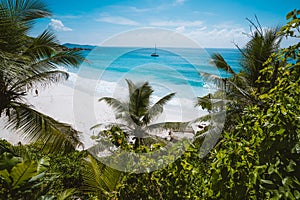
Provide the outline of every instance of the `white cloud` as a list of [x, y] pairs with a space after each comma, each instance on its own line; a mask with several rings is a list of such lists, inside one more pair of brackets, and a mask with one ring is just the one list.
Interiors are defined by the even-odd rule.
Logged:
[[186, 2], [186, 0], [175, 0], [174, 5], [180, 5]]
[[82, 15], [61, 15], [63, 16], [59, 16], [59, 18], [68, 19], [77, 19], [82, 18]]
[[61, 20], [53, 19], [52, 18], [50, 23], [49, 24], [49, 28], [50, 26], [53, 30], [60, 31], [72, 31], [72, 29], [68, 27], [67, 27], [63, 24]]
[[199, 26], [203, 24], [203, 22], [199, 20], [191, 21], [180, 21], [182, 20], [174, 21], [171, 20], [167, 21], [162, 21], [152, 22], [151, 21], [150, 26], [167, 27], [179, 27], [183, 26], [188, 27], [194, 27]]
[[123, 25], [138, 26], [139, 24], [139, 23], [130, 19], [124, 17], [116, 16], [107, 16], [99, 18], [96, 21], [109, 23], [114, 24]]
[[180, 33], [170, 30], [159, 28], [141, 28], [135, 29], [130, 31], [124, 32], [109, 39], [100, 44], [102, 46], [124, 46], [129, 47], [127, 46], [136, 47], [149, 47], [153, 48], [156, 43], [159, 48], [164, 47], [177, 47], [194, 48], [198, 47], [196, 43], [184, 35]]
[[148, 12], [154, 10], [154, 8], [138, 8], [133, 6], [129, 6], [131, 7], [128, 7], [130, 11], [138, 13]]
[[184, 31], [184, 34], [194, 40], [198, 42], [201, 46], [206, 47], [232, 48], [234, 48], [236, 43], [237, 44], [242, 47], [245, 45], [248, 40], [248, 38], [244, 33], [246, 32], [244, 28], [243, 27], [235, 26], [228, 26], [221, 25], [217, 26], [209, 27], [204, 27], [197, 29], [196, 29], [189, 31]]

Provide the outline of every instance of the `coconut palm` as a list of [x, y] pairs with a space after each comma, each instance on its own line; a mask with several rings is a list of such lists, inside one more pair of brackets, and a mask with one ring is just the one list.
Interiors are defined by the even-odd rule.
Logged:
[[[104, 101], [116, 110], [116, 118], [126, 123], [110, 123], [109, 126], [118, 126], [128, 133], [126, 134], [132, 135], [136, 138], [135, 143], [135, 149], [142, 144], [145, 138], [151, 138], [157, 141], [159, 138], [152, 133], [158, 130], [166, 129], [171, 128], [179, 129], [181, 125], [187, 125], [187, 123], [171, 122], [166, 122], [154, 124], [150, 124], [163, 112], [163, 106], [170, 100], [174, 97], [175, 93], [171, 93], [163, 97], [155, 103], [151, 105], [151, 96], [154, 92], [152, 88], [147, 81], [139, 85], [134, 83], [130, 80], [126, 80], [128, 85], [129, 93], [129, 100], [126, 102], [122, 102], [114, 98], [110, 97], [104, 97], [98, 100], [100, 101]], [[104, 124], [99, 124], [91, 128], [92, 129], [103, 125]]]
[[[226, 77], [200, 72], [201, 76], [208, 81], [212, 81], [219, 88], [219, 92], [202, 97], [198, 97], [195, 105], [207, 109], [211, 112], [214, 110], [215, 114], [223, 108], [226, 107], [227, 110], [225, 128], [233, 128], [235, 123], [236, 117], [240, 115], [244, 107], [252, 103], [261, 104], [257, 100], [253, 92], [260, 92], [262, 88], [266, 89], [272, 85], [272, 80], [270, 86], [266, 85], [261, 85], [258, 81], [259, 77], [263, 75], [259, 72], [264, 68], [264, 64], [272, 54], [279, 50], [279, 47], [282, 37], [278, 34], [279, 28], [262, 29], [258, 21], [258, 27], [252, 21], [248, 20], [255, 28], [255, 31], [250, 36], [250, 40], [243, 49], [237, 48], [240, 50], [242, 58], [240, 62], [241, 68], [241, 72], [235, 72], [232, 68], [226, 61], [221, 54], [216, 53], [212, 55], [211, 63], [219, 69], [227, 73]], [[278, 64], [274, 63], [274, 72], [279, 68]], [[276, 73], [274, 73], [273, 80], [276, 80]]]
[[40, 86], [44, 86], [67, 79], [68, 75], [66, 72], [58, 70], [58, 66], [78, 66], [84, 59], [78, 51], [63, 49], [58, 43], [53, 33], [48, 30], [36, 37], [29, 37], [28, 33], [31, 29], [36, 19], [50, 16], [51, 13], [43, 2], [38, 0], [2, 0], [0, 3], [0, 114], [3, 120], [7, 120], [8, 127], [21, 130], [24, 135], [31, 140], [39, 140], [44, 141], [45, 145], [52, 144], [52, 150], [61, 148], [72, 149], [80, 144], [78, 132], [69, 125], [59, 122], [50, 117], [35, 110], [31, 105], [26, 102], [26, 96], [29, 90], [37, 90]]
[[[263, 29], [259, 26], [257, 26], [249, 20], [251, 24], [255, 27], [255, 31], [250, 35], [251, 39], [250, 40], [243, 49], [239, 49], [241, 53], [242, 57], [240, 63], [241, 67], [241, 71], [237, 74], [232, 68], [225, 60], [222, 55], [217, 53], [214, 54], [213, 53], [211, 63], [219, 69], [224, 71], [230, 76], [226, 77], [221, 77], [219, 76], [201, 72], [202, 77], [209, 81], [213, 81], [220, 89], [226, 93], [226, 98], [229, 100], [234, 100], [238, 101], [241, 106], [241, 104], [245, 105], [255, 101], [254, 97], [250, 94], [254, 91], [260, 91], [262, 86], [257, 81], [261, 75], [260, 71], [264, 68], [264, 64], [267, 60], [274, 52], [278, 51], [281, 40], [282, 37], [278, 34], [278, 28]], [[199, 97], [197, 104], [198, 105], [202, 103], [203, 99]], [[275, 68], [278, 67], [275, 63]]]

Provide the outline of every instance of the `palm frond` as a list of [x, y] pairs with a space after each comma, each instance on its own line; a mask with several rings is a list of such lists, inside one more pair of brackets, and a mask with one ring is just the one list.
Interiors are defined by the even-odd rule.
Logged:
[[73, 129], [70, 125], [56, 121], [56, 120], [37, 111], [29, 107], [28, 105], [16, 102], [12, 102], [10, 105], [9, 119], [7, 125], [8, 127], [20, 130], [22, 135], [31, 141], [40, 141], [44, 143], [45, 147], [52, 151], [63, 150], [70, 151], [68, 150], [73, 150], [78, 146], [82, 144], [79, 138], [79, 132]]
[[67, 80], [69, 76], [70, 75], [66, 72], [62, 71], [49, 71], [47, 72], [39, 73], [32, 76], [24, 80], [21, 80], [15, 83], [10, 89], [12, 91], [23, 91], [32, 88], [33, 85], [36, 85], [35, 86], [39, 84], [43, 86], [49, 85], [50, 84], [59, 82], [63, 80]]
[[57, 195], [57, 200], [66, 200], [70, 199], [73, 195], [77, 193], [76, 189], [72, 188], [73, 189], [67, 189]]
[[238, 86], [233, 82], [232, 81], [228, 81], [228, 83], [235, 87], [239, 93], [243, 96], [248, 98], [252, 98], [252, 95], [250, 94], [245, 90]]
[[56, 48], [58, 48], [58, 42], [54, 34], [48, 30], [45, 30], [44, 32], [37, 37], [32, 39], [31, 45], [24, 51], [23, 55], [28, 56], [35, 60], [41, 60], [45, 58], [50, 57], [55, 53]]
[[196, 107], [201, 106], [202, 109], [207, 109], [208, 111], [212, 110], [212, 103], [211, 101], [212, 95], [210, 92], [209, 94], [203, 97], [197, 97], [196, 102], [194, 106]]
[[204, 80], [204, 81], [208, 82], [212, 82], [214, 84], [219, 88], [224, 90], [225, 88], [225, 86], [227, 78], [223, 78], [219, 76], [212, 74], [204, 72], [199, 72], [202, 77]]
[[195, 123], [202, 122], [210, 121], [210, 122], [214, 121], [215, 122], [221, 122], [225, 119], [226, 115], [227, 112], [224, 110], [220, 111], [211, 113], [208, 114], [195, 119], [190, 121], [189, 123], [190, 125]]
[[131, 80], [127, 79], [126, 80], [128, 86], [129, 92], [129, 96], [131, 96], [137, 88], [136, 86]]
[[114, 98], [110, 97], [105, 97], [101, 98], [97, 101], [104, 101], [109, 105], [116, 110], [117, 113], [124, 112], [128, 112], [128, 108], [125, 103], [122, 102]]
[[18, 52], [21, 47], [26, 43], [24, 40], [26, 34], [29, 28], [22, 22], [14, 20], [10, 15], [10, 11], [1, 4], [0, 5], [0, 33], [1, 31], [0, 38], [0, 49], [3, 51], [7, 52], [14, 53]]
[[36, 60], [36, 61], [32, 66], [36, 68], [36, 66], [46, 65], [55, 66], [66, 66], [66, 67], [70, 66], [74, 66], [74, 67], [78, 66], [83, 62], [85, 61], [84, 56], [83, 58], [81, 51], [69, 50], [68, 51], [64, 51], [58, 52], [54, 54], [49, 57], [45, 57], [45, 58], [40, 60]]
[[1, 0], [1, 4], [4, 8], [8, 10], [11, 17], [18, 21], [23, 21], [30, 22], [35, 19], [47, 17], [51, 16], [51, 12], [47, 7], [47, 6], [43, 1], [35, 0]]
[[211, 62], [218, 68], [230, 73], [230, 74], [234, 75], [236, 74], [233, 70], [227, 63], [221, 54], [217, 53], [214, 53], [212, 56], [212, 60]]
[[153, 118], [157, 117], [157, 115], [161, 114], [163, 111], [163, 106], [175, 96], [175, 93], [171, 93], [163, 97], [159, 100], [152, 106], [148, 109], [146, 113], [143, 117], [143, 121], [146, 125], [150, 123], [153, 119]]
[[108, 122], [110, 123], [105, 123], [97, 124], [91, 127], [90, 130], [96, 129], [98, 128], [102, 128], [104, 127], [109, 129], [115, 126], [117, 126], [121, 128], [121, 129], [125, 131], [129, 131], [133, 129], [129, 126], [130, 125], [120, 123], [116, 123]]
[[109, 193], [113, 191], [115, 189], [121, 178], [122, 174], [121, 172], [104, 165], [104, 164], [100, 163], [90, 155], [88, 155], [88, 156], [84, 163], [85, 166], [84, 171], [82, 174], [83, 180], [83, 185], [82, 190], [86, 192], [91, 192], [95, 194], [99, 197], [109, 195]]
[[144, 82], [141, 86], [137, 87], [135, 91], [129, 96], [129, 103], [128, 101], [129, 112], [133, 121], [137, 124], [139, 125], [140, 121], [140, 120], [146, 113], [149, 108], [150, 104], [150, 97], [153, 92], [153, 90], [149, 84], [148, 82]]

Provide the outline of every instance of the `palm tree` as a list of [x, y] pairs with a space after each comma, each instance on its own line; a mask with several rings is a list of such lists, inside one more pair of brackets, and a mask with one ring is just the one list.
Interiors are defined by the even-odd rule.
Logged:
[[[264, 64], [272, 54], [279, 50], [279, 46], [282, 38], [278, 33], [279, 29], [275, 28], [263, 29], [257, 19], [258, 27], [252, 21], [248, 20], [255, 28], [255, 30], [250, 36], [250, 40], [243, 49], [242, 49], [237, 46], [242, 56], [240, 63], [241, 67], [241, 71], [239, 73], [235, 72], [232, 68], [226, 61], [221, 54], [213, 53], [211, 63], [217, 68], [226, 72], [228, 76], [224, 77], [203, 72], [199, 72], [205, 80], [214, 82], [220, 90], [218, 93], [212, 94], [202, 97], [198, 97], [195, 106], [199, 106], [212, 112], [212, 108], [215, 108], [215, 112], [216, 112], [226, 105], [226, 112], [227, 110], [225, 128], [233, 127], [235, 118], [236, 116], [240, 115], [244, 107], [252, 103], [260, 104], [252, 92], [256, 92], [260, 93], [263, 87], [266, 89], [272, 85], [272, 80], [271, 81], [270, 86], [266, 85], [261, 85], [258, 81], [259, 77], [263, 75], [259, 72], [264, 68]], [[278, 64], [274, 63], [274, 72], [279, 68]], [[226, 96], [226, 100], [220, 98], [222, 93]], [[274, 74], [273, 80], [276, 80], [276, 72]]]
[[[116, 110], [116, 118], [126, 123], [110, 123], [110, 126], [118, 126], [127, 132], [127, 134], [135, 136], [135, 148], [145, 143], [143, 138], [151, 138], [155, 140], [159, 140], [159, 138], [150, 133], [158, 130], [170, 128], [179, 129], [181, 125], [187, 125], [187, 123], [171, 122], [166, 122], [154, 124], [150, 124], [159, 116], [163, 111], [163, 106], [170, 100], [174, 97], [175, 93], [171, 93], [163, 97], [151, 106], [150, 98], [154, 91], [147, 81], [139, 85], [135, 84], [131, 80], [126, 80], [129, 90], [129, 98], [128, 102], [122, 102], [114, 98], [108, 97], [104, 97], [98, 100], [100, 101], [104, 101], [111, 106]], [[99, 124], [92, 127], [92, 129], [98, 127], [103, 125]]]
[[[253, 102], [254, 98], [251, 94], [254, 90], [259, 92], [262, 86], [257, 81], [261, 75], [260, 71], [264, 68], [264, 64], [270, 56], [274, 53], [279, 50], [279, 46], [282, 38], [278, 33], [279, 29], [277, 28], [262, 29], [260, 25], [256, 26], [254, 23], [249, 20], [251, 24], [255, 27], [255, 31], [250, 35], [251, 39], [250, 40], [243, 49], [237, 48], [240, 50], [242, 57], [240, 63], [241, 67], [241, 71], [237, 74], [232, 68], [225, 60], [222, 55], [218, 53], [213, 53], [211, 63], [216, 67], [221, 70], [225, 71], [229, 76], [224, 78], [219, 76], [206, 73], [202, 72], [200, 73], [204, 79], [214, 82], [220, 89], [226, 93], [227, 99], [232, 100], [237, 100], [241, 103], [247, 104]], [[201, 104], [202, 98], [199, 98], [197, 104]]]
[[8, 127], [16, 129], [21, 129], [24, 135], [33, 141], [38, 140], [42, 141], [47, 145], [52, 144], [51, 149], [73, 149], [80, 144], [78, 132], [69, 125], [59, 122], [37, 111], [30, 105], [24, 101], [28, 91], [37, 89], [40, 86], [44, 86], [67, 79], [68, 75], [66, 72], [58, 70], [58, 66], [77, 66], [85, 60], [78, 51], [70, 50], [64, 50], [58, 43], [53, 33], [48, 30], [36, 37], [29, 37], [28, 33], [31, 29], [36, 19], [50, 16], [51, 13], [43, 2], [38, 0], [1, 0], [0, 3], [0, 116], [6, 115], [1, 119], [6, 119]]

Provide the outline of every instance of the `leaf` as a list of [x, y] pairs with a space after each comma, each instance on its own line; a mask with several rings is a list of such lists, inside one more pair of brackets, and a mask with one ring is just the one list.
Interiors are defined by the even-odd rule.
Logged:
[[123, 174], [119, 171], [106, 166], [104, 164], [98, 163], [96, 159], [94, 159], [90, 154], [84, 163], [85, 166], [85, 170], [82, 175], [84, 181], [83, 182], [83, 188], [81, 188], [85, 191], [92, 192], [98, 195], [102, 194], [107, 195], [107, 194], [115, 189], [122, 175]]
[[43, 172], [31, 178], [28, 182], [34, 182], [44, 177], [46, 174], [47, 173]]
[[13, 184], [12, 185], [13, 189], [20, 188], [25, 182], [29, 180], [37, 174], [37, 163], [31, 160], [27, 160], [27, 161], [20, 163], [19, 163], [14, 167], [13, 167], [11, 172], [11, 176], [13, 180]]
[[68, 189], [64, 191], [58, 195], [57, 200], [65, 200], [70, 198], [71, 197], [77, 192], [76, 189]]
[[270, 165], [270, 167], [268, 169], [268, 174], [272, 174], [275, 170], [274, 165]]
[[20, 162], [20, 158], [13, 156], [11, 153], [5, 152], [0, 156], [0, 170], [4, 169], [8, 169], [9, 170], [19, 162]]
[[221, 54], [217, 53], [214, 53], [212, 56], [212, 63], [218, 68], [230, 73], [230, 74], [234, 75], [236, 74], [233, 69], [229, 66]]
[[10, 114], [10, 118], [8, 123], [8, 127], [22, 130], [22, 134], [31, 141], [39, 141], [43, 142], [46, 150], [55, 151], [62, 150], [67, 151], [74, 150], [76, 146], [82, 145], [79, 138], [79, 132], [74, 129], [69, 125], [64, 123], [59, 122], [54, 119], [35, 110], [29, 106], [25, 104], [17, 102], [12, 102], [10, 106], [14, 110], [11, 110]]
[[288, 20], [293, 16], [294, 12], [295, 11], [293, 11], [289, 12], [286, 16], [286, 20]]
[[292, 178], [288, 177], [285, 177], [282, 181], [283, 186], [288, 187], [292, 187], [293, 182]]
[[300, 192], [297, 190], [295, 190], [294, 193], [294, 195], [296, 199], [300, 199]]
[[298, 166], [297, 165], [293, 160], [290, 160], [288, 167], [287, 165], [287, 170], [285, 171], [290, 172], [292, 172], [296, 170], [294, 169]]
[[274, 185], [273, 181], [269, 180], [261, 179], [261, 182], [272, 185], [273, 183]]
[[10, 183], [11, 183], [10, 175], [8, 171], [5, 169], [6, 170], [1, 170], [0, 173], [0, 178], [4, 179], [5, 182], [9, 184]]
[[37, 172], [40, 173], [45, 172], [48, 168], [50, 165], [50, 158], [46, 157], [44, 157], [40, 159], [38, 163]]

